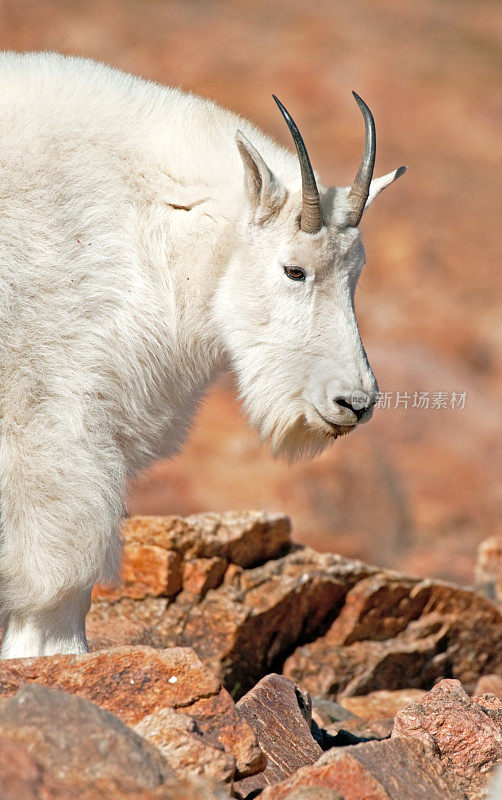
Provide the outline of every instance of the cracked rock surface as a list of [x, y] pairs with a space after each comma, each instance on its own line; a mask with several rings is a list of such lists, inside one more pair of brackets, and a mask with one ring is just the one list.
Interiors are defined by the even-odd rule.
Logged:
[[260, 511], [174, 517], [136, 517], [125, 523], [123, 573], [115, 586], [96, 587], [88, 623], [90, 654], [0, 661], [0, 761], [4, 778], [2, 800], [127, 800], [217, 800], [223, 798], [283, 800], [480, 800], [502, 755], [502, 702], [499, 698], [502, 669], [502, 617], [500, 608], [477, 592], [442, 582], [409, 577], [339, 556], [293, 545], [287, 517]]

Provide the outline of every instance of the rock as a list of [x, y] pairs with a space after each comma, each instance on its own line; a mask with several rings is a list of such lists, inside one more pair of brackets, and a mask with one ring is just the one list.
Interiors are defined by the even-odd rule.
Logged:
[[0, 706], [0, 737], [11, 740], [33, 751], [46, 772], [56, 780], [84, 787], [90, 783], [102, 780], [117, 784], [118, 788], [153, 789], [175, 774], [160, 752], [129, 728], [117, 717], [85, 699], [43, 686], [27, 685]]
[[220, 585], [223, 580], [228, 564], [228, 560], [214, 556], [213, 558], [203, 558], [187, 560], [184, 564], [183, 575], [183, 586], [184, 590], [198, 596], [204, 597], [208, 590], [216, 588]]
[[393, 718], [386, 718], [370, 721], [357, 717], [357, 718], [331, 724], [322, 729], [324, 734], [324, 740], [322, 743], [323, 750], [328, 750], [334, 747], [350, 745], [373, 740], [383, 740], [391, 737], [393, 726]]
[[236, 761], [237, 774], [242, 778], [264, 768], [265, 760], [256, 742], [256, 737], [246, 721], [236, 709], [233, 701], [218, 680], [189, 648], [161, 650], [145, 647], [119, 647], [83, 655], [11, 660], [0, 661], [0, 697], [9, 697], [23, 684], [36, 683], [55, 687], [92, 701], [102, 708], [116, 715], [128, 725], [136, 725], [145, 717], [167, 707], [180, 710], [194, 719], [203, 734], [214, 736]]
[[502, 604], [502, 537], [492, 537], [482, 541], [478, 548], [477, 561], [475, 575], [475, 588], [484, 594], [495, 603]]
[[239, 781], [235, 787], [241, 796], [245, 797], [253, 791], [278, 782], [291, 775], [303, 766], [314, 763], [322, 753], [322, 749], [311, 734], [311, 706], [309, 697], [302, 694], [295, 684], [283, 676], [272, 673], [264, 678], [237, 703], [237, 708], [247, 721], [255, 733], [260, 747], [267, 757], [267, 765], [262, 772]]
[[[318, 553], [302, 548], [258, 567], [234, 574], [234, 583], [226, 583], [216, 590], [210, 590], [202, 601], [180, 616], [179, 627], [176, 631], [176, 619], [171, 618], [169, 626], [171, 633], [175, 631], [178, 644], [193, 647], [202, 659], [221, 679], [233, 696], [241, 695], [272, 669], [300, 638], [314, 638], [339, 611], [349, 588], [370, 572], [372, 568], [336, 555]], [[167, 609], [166, 620], [173, 614], [177, 614], [178, 601]]]
[[341, 748], [333, 748], [322, 756], [315, 765], [303, 768], [286, 781], [264, 790], [259, 800], [297, 800], [310, 798], [321, 798], [323, 794], [315, 794], [317, 789], [335, 791], [334, 796], [349, 800], [425, 800], [465, 800], [465, 796], [452, 779], [448, 776], [440, 762], [432, 757], [429, 749], [413, 739], [396, 739], [367, 743]]
[[235, 758], [226, 753], [215, 737], [204, 736], [193, 719], [185, 714], [175, 712], [172, 708], [167, 707], [145, 717], [133, 728], [137, 733], [159, 749], [179, 777], [206, 776], [218, 781], [231, 782], [235, 773]]
[[428, 688], [445, 674], [452, 674], [471, 689], [482, 673], [502, 671], [501, 612], [489, 601], [472, 591], [444, 583], [403, 577], [395, 574], [380, 572], [358, 582], [348, 594], [343, 608], [326, 634], [310, 644], [299, 647], [285, 662], [284, 673], [314, 695], [331, 697], [341, 693], [346, 696], [361, 695], [378, 690], [392, 690], [410, 688]]
[[123, 537], [126, 544], [151, 545], [174, 551], [188, 558], [206, 558], [221, 557], [234, 564], [247, 568], [276, 557], [290, 547], [291, 523], [287, 516], [255, 511], [231, 512], [194, 514], [186, 518], [172, 517], [136, 516], [126, 520], [123, 529]]
[[339, 701], [340, 705], [362, 719], [369, 721], [393, 718], [398, 711], [409, 704], [420, 699], [426, 694], [425, 690], [415, 689], [402, 689], [390, 691], [384, 690], [372, 692], [366, 695], [349, 697], [341, 697]]
[[378, 740], [389, 738], [392, 732], [393, 718], [381, 718], [369, 721], [358, 716], [337, 703], [319, 698], [313, 698], [312, 725], [313, 733], [323, 750], [328, 750], [333, 747], [345, 746], [371, 740]]
[[50, 781], [51, 785], [47, 786], [43, 768], [34, 753], [30, 752], [28, 748], [0, 735], [0, 768], [1, 782], [0, 797], [4, 800], [40, 800], [42, 787], [44, 792], [44, 800], [69, 800], [68, 793], [64, 794], [64, 787], [54, 781]]
[[494, 694], [499, 700], [502, 700], [502, 677], [498, 675], [490, 674], [480, 677], [472, 694], [476, 695]]
[[118, 784], [115, 776], [109, 778], [102, 776], [96, 781], [90, 780], [74, 782], [72, 772], [67, 773], [62, 780], [55, 779], [33, 751], [30, 741], [26, 743], [0, 736], [0, 771], [1, 779], [0, 794], [1, 800], [189, 800], [224, 800], [230, 796], [223, 787], [202, 779], [182, 780], [175, 778], [167, 778], [161, 785], [149, 790], [130, 782]]
[[[454, 675], [472, 692], [481, 674], [502, 672], [501, 610], [474, 592], [444, 583], [411, 578], [339, 557], [289, 545], [289, 523], [287, 518], [257, 513], [199, 515], [185, 519], [177, 517], [134, 517], [125, 524], [126, 550], [178, 558], [176, 570], [183, 578], [183, 589], [173, 596], [180, 583], [173, 584], [168, 598], [164, 582], [158, 580], [158, 560], [153, 563], [151, 581], [146, 569], [136, 585], [131, 576], [128, 583], [137, 599], [124, 595], [125, 582], [111, 601], [95, 598], [88, 619], [89, 641], [93, 650], [123, 643], [161, 648], [192, 646], [235, 698], [241, 696], [265, 675], [276, 669], [317, 697], [358, 696], [381, 690], [428, 689], [445, 675]], [[273, 559], [252, 567], [246, 565], [271, 554]], [[147, 586], [152, 595], [163, 585], [162, 595], [146, 596]]]
[[139, 600], [148, 597], [156, 597], [160, 596], [173, 597], [182, 589], [182, 558], [178, 553], [149, 545], [131, 545], [126, 543], [124, 549], [121, 579], [117, 586], [102, 585], [98, 584], [94, 587], [92, 595], [93, 600], [103, 600], [114, 601], [124, 598]]
[[[93, 600], [116, 601], [123, 598], [139, 600], [149, 597], [173, 597], [181, 590], [182, 580], [187, 590], [198, 595], [204, 595], [208, 589], [217, 587], [221, 582], [229, 562], [246, 568], [275, 557], [290, 546], [290, 523], [287, 517], [259, 512], [227, 512], [222, 514], [200, 514], [185, 518], [136, 516], [125, 521], [122, 531], [124, 550], [121, 579], [118, 586], [97, 585], [93, 591]], [[182, 568], [183, 556], [187, 559]]]
[[340, 704], [333, 701], [317, 697], [312, 697], [312, 717], [319, 726], [322, 727], [347, 720], [355, 720], [359, 718], [356, 715]]
[[470, 699], [458, 680], [442, 680], [423, 698], [398, 712], [394, 721], [393, 737], [411, 736], [423, 741], [433, 741], [439, 758], [446, 769], [454, 774], [470, 800], [478, 800], [483, 797], [489, 775], [502, 755], [502, 702], [492, 695]]
[[320, 698], [313, 698], [312, 727], [313, 734], [323, 750], [328, 750], [333, 747], [355, 744], [365, 741], [389, 738], [392, 732], [393, 718], [386, 718], [369, 721], [356, 715], [338, 703]]

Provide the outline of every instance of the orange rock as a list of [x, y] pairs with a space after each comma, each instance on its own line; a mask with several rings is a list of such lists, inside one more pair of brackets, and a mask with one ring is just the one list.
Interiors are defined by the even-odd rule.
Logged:
[[[221, 800], [226, 796], [220, 785], [213, 787], [213, 782], [201, 779], [166, 778], [160, 786], [149, 790], [143, 788], [137, 783], [117, 785], [116, 776], [106, 777], [101, 774], [96, 782], [89, 776], [83, 785], [77, 772], [77, 783], [71, 773], [60, 780], [55, 778], [33, 751], [32, 742], [0, 737], [0, 752], [1, 796], [2, 800]], [[64, 736], [60, 733], [61, 746], [62, 752], [57, 753], [60, 765], [67, 757]], [[107, 738], [97, 731], [96, 739], [104, 745]], [[86, 752], [86, 742], [79, 748], [84, 761]]]
[[120, 583], [116, 586], [96, 585], [93, 590], [92, 597], [93, 601], [101, 600], [116, 601], [122, 598], [141, 599], [160, 596], [174, 597], [181, 589], [182, 583], [182, 557], [177, 553], [157, 546], [147, 545], [134, 546], [126, 544], [124, 550], [122, 570]]
[[221, 686], [218, 680], [189, 648], [158, 650], [147, 647], [119, 647], [83, 655], [50, 657], [0, 661], [0, 696], [8, 697], [25, 683], [37, 683], [58, 688], [91, 701], [114, 714], [129, 725], [136, 725], [146, 716], [167, 707], [180, 710], [194, 719], [203, 734], [215, 736], [228, 753], [236, 759], [237, 775], [244, 776], [263, 769], [265, 759], [257, 744], [255, 736], [248, 724], [236, 709], [232, 698]]
[[118, 718], [88, 700], [40, 685], [28, 685], [22, 687], [14, 696], [4, 702], [0, 711], [0, 738], [12, 740], [32, 750], [45, 772], [55, 779], [84, 789], [90, 783], [102, 780], [123, 789], [153, 789], [174, 776], [174, 772], [158, 750], [133, 731]]
[[290, 547], [291, 522], [287, 516], [257, 511], [230, 511], [221, 513], [202, 513], [183, 518], [177, 517], [135, 516], [125, 521], [122, 532], [125, 544], [145, 545], [153, 545], [169, 550], [173, 550], [188, 558], [207, 558], [220, 557], [240, 566], [249, 567], [275, 557]]
[[383, 690], [372, 692], [366, 695], [339, 698], [339, 703], [345, 708], [361, 718], [368, 721], [379, 720], [393, 718], [398, 711], [409, 704], [418, 700], [426, 694], [426, 690], [414, 689], [403, 689], [401, 690]]
[[203, 597], [209, 589], [217, 588], [223, 580], [228, 564], [227, 560], [219, 557], [201, 558], [188, 560], [184, 562], [183, 569], [183, 586], [184, 590]]
[[[193, 647], [204, 661], [221, 678], [231, 693], [242, 694], [269, 672], [275, 660], [291, 648], [300, 637], [313, 637], [341, 606], [349, 588], [373, 571], [371, 567], [336, 555], [316, 553], [308, 548], [302, 548], [265, 564], [234, 575], [232, 583], [226, 583], [217, 589], [209, 591], [201, 602], [186, 609], [176, 635], [178, 644]], [[167, 617], [176, 614], [176, 602], [167, 609]], [[172, 620], [171, 630], [176, 630], [176, 621]]]

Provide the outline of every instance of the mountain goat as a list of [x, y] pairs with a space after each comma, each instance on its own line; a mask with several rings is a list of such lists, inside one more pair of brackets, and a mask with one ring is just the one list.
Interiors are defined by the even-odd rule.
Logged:
[[120, 558], [119, 526], [128, 480], [154, 459], [171, 455], [182, 445], [200, 398], [220, 370], [232, 368], [251, 423], [276, 453], [291, 458], [314, 454], [370, 417], [377, 385], [360, 340], [354, 312], [354, 291], [365, 258], [358, 227], [364, 209], [404, 168], [372, 181], [376, 136], [371, 112], [356, 94], [365, 122], [365, 152], [352, 188], [325, 188], [317, 184], [303, 140], [284, 106], [276, 101], [293, 137], [296, 155], [280, 147], [250, 123], [204, 99], [153, 84], [86, 60], [55, 54], [0, 55], [0, 511], [1, 515], [0, 600], [5, 628], [1, 653], [6, 658], [86, 651], [85, 621], [94, 582], [114, 578]]

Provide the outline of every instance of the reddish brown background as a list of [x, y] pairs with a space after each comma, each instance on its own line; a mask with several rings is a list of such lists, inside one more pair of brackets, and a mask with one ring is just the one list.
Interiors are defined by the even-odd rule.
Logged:
[[292, 516], [298, 541], [426, 575], [470, 581], [476, 543], [500, 527], [501, 510], [500, 393], [502, 389], [500, 306], [501, 271], [499, 244], [501, 182], [501, 128], [502, 6], [497, 2], [458, 0], [316, 0], [187, 2], [162, 0], [0, 0], [0, 47], [7, 49], [50, 49], [93, 57], [149, 78], [198, 92], [246, 115], [289, 146], [288, 133], [269, 95], [277, 92], [301, 124], [314, 163], [326, 182], [351, 182], [361, 153], [361, 119], [350, 93], [354, 87], [375, 112], [379, 142], [377, 169], [379, 174], [406, 162], [410, 172], [381, 198], [362, 224], [369, 260], [358, 290], [357, 309], [363, 336], [382, 391], [467, 391], [465, 410], [379, 410], [369, 425], [341, 440], [315, 462], [291, 466], [274, 461], [246, 427], [228, 379], [217, 385], [205, 402], [185, 452], [170, 463], [159, 463], [132, 488], [129, 507], [133, 512], [186, 513], [207, 509], [264, 508], [285, 510]]

